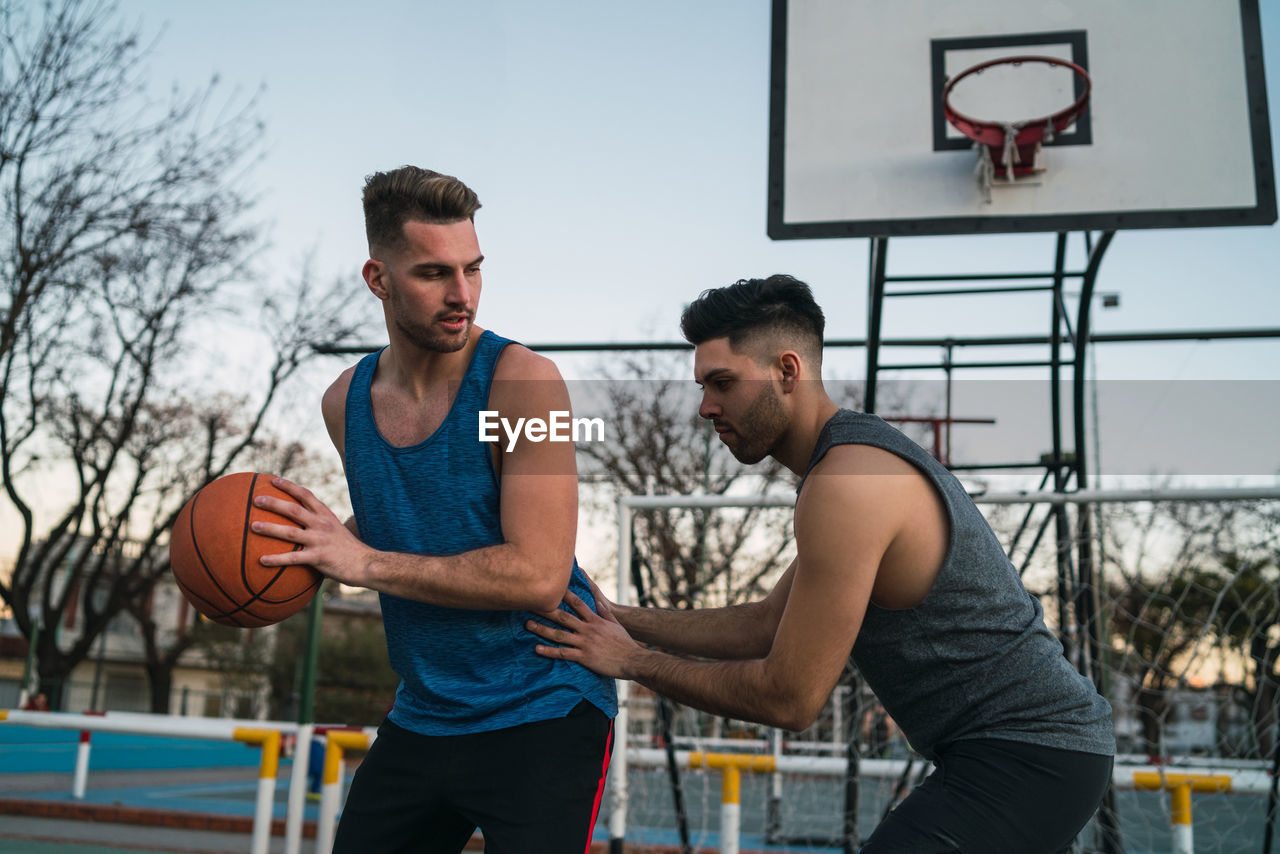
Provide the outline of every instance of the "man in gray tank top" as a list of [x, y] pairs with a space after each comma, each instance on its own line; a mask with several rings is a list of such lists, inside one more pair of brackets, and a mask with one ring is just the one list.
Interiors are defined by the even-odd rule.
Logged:
[[634, 680], [678, 702], [729, 717], [800, 731], [817, 719], [850, 656], [913, 747], [935, 763], [936, 771], [889, 815], [861, 849], [866, 854], [953, 852], [1032, 854], [1066, 851], [1102, 800], [1110, 779], [1115, 746], [1110, 706], [1089, 681], [1073, 669], [987, 523], [956, 478], [916, 444], [875, 416], [839, 409], [827, 395], [820, 378], [824, 318], [806, 284], [781, 274], [705, 292], [683, 312], [682, 330], [695, 349], [694, 375], [704, 394], [699, 411], [738, 460], [751, 464], [771, 455], [802, 478], [794, 515], [797, 556], [767, 597], [751, 604], [691, 611], [617, 606], [596, 593], [598, 615], [570, 593], [565, 600], [571, 609], [543, 614], [550, 625], [530, 621], [529, 628], [550, 643], [537, 647], [538, 654], [582, 663], [601, 674]]

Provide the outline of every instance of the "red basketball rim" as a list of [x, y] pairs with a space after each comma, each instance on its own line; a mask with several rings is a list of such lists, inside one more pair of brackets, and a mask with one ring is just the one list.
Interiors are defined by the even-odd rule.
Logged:
[[1048, 127], [1052, 126], [1054, 135], [1063, 130], [1075, 120], [1087, 105], [1091, 90], [1091, 80], [1085, 69], [1074, 63], [1054, 57], [1028, 55], [997, 58], [974, 65], [950, 79], [945, 86], [942, 95], [944, 114], [948, 121], [969, 138], [991, 147], [999, 147], [1006, 144], [1006, 124], [973, 118], [957, 111], [950, 104], [951, 91], [959, 81], [997, 65], [1036, 62], [1067, 67], [1084, 81], [1084, 90], [1073, 104], [1053, 114], [1011, 124], [1018, 128], [1014, 141], [1019, 147], [1040, 142], [1044, 139]]

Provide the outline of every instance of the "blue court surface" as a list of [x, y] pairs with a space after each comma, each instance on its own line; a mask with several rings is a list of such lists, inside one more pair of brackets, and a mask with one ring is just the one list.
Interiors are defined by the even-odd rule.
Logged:
[[[238, 817], [254, 816], [260, 749], [242, 743], [98, 732], [92, 736], [88, 788], [83, 803]], [[70, 802], [79, 732], [38, 728], [8, 723], [0, 725], [0, 798], [45, 799]], [[1262, 833], [1266, 799], [1255, 796], [1199, 796], [1194, 801], [1197, 851], [1256, 852]], [[678, 847], [680, 840], [670, 805], [670, 788], [663, 771], [634, 772], [628, 776], [633, 801], [627, 833], [627, 842]], [[1171, 850], [1167, 796], [1153, 792], [1118, 791], [1117, 797], [1127, 854], [1162, 854]], [[744, 778], [741, 847], [744, 851], [797, 852], [831, 852], [838, 847], [792, 845], [783, 847], [765, 845], [762, 829], [763, 779]], [[685, 792], [693, 847], [718, 850], [718, 785], [711, 780], [700, 795]], [[841, 791], [834, 789], [811, 804], [810, 818], [791, 827], [807, 836], [825, 829], [816, 824], [839, 820]], [[13, 840], [0, 831], [0, 853], [58, 851], [99, 854], [94, 837], [83, 841], [87, 847], [42, 848], [38, 839]], [[282, 758], [276, 782], [274, 818], [285, 819], [292, 761]], [[867, 802], [860, 812], [860, 832], [868, 835], [878, 817], [879, 805]], [[594, 834], [597, 843], [609, 840], [607, 817], [603, 814]], [[305, 819], [318, 820], [318, 800], [307, 801]], [[63, 825], [93, 823], [68, 820]], [[103, 849], [119, 854], [121, 847]], [[29, 847], [12, 847], [19, 840]]]
[[[260, 760], [258, 748], [240, 743], [105, 732], [92, 734], [90, 768], [95, 770], [236, 767], [258, 768]], [[0, 772], [74, 772], [79, 732], [72, 730], [47, 729], [6, 723], [0, 726]]]
[[[96, 733], [92, 735], [87, 792], [80, 803], [103, 803], [142, 808], [252, 817], [254, 811], [261, 750], [242, 743], [116, 733]], [[0, 724], [0, 774], [11, 782], [5, 787], [12, 797], [70, 800], [79, 736], [77, 731], [56, 730]], [[291, 761], [282, 758], [276, 783], [275, 818], [285, 818]], [[47, 782], [51, 775], [66, 775], [65, 788], [53, 788], [47, 783], [37, 791], [23, 791], [10, 775], [38, 774]], [[308, 802], [306, 819], [318, 818], [318, 802]]]

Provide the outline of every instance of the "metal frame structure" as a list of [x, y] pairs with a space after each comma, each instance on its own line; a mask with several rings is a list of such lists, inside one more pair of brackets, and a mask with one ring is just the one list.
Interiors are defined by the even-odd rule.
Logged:
[[[1043, 466], [1056, 494], [1089, 489], [1085, 414], [1086, 359], [1090, 337], [1090, 314], [1099, 267], [1116, 232], [1103, 230], [1097, 239], [1085, 231], [1086, 265], [1080, 272], [1066, 269], [1068, 232], [1057, 233], [1052, 270], [1042, 273], [1007, 273], [983, 275], [888, 276], [888, 236], [872, 237], [869, 258], [867, 361], [865, 411], [875, 413], [877, 381], [880, 374], [881, 330], [886, 297], [899, 297], [1044, 292], [1050, 294], [1049, 354], [1044, 361], [1013, 361], [958, 364], [951, 360], [949, 350], [939, 367], [950, 377], [955, 370], [974, 367], [1049, 368], [1051, 448], [1047, 461], [1013, 464], [1021, 468]], [[1059, 633], [1067, 658], [1105, 694], [1105, 677], [1100, 666], [1103, 640], [1099, 618], [1100, 604], [1095, 576], [1092, 504], [1078, 503], [1074, 535], [1064, 502], [1055, 502], [1045, 520], [1054, 522]], [[1105, 854], [1120, 854], [1122, 849], [1114, 790], [1109, 787], [1099, 814]], [[999, 282], [1012, 280], [1041, 282], [1037, 284], [978, 284], [956, 289], [890, 290], [889, 283]], [[1071, 453], [1064, 446], [1062, 383], [1063, 373], [1070, 374], [1072, 415]], [[1078, 281], [1080, 292], [1075, 325], [1070, 324], [1063, 288], [1068, 280]], [[1009, 463], [969, 466], [970, 470], [1011, 468]], [[1064, 339], [1073, 349], [1069, 363], [1061, 357]]]
[[[1099, 267], [1116, 232], [1104, 231], [1096, 238], [1084, 231], [1087, 259], [1083, 271], [1066, 270], [1068, 233], [1057, 234], [1052, 270], [1041, 273], [1010, 273], [913, 276], [889, 276], [887, 270], [889, 237], [872, 238], [869, 259], [868, 320], [865, 411], [876, 413], [878, 379], [882, 370], [931, 367], [946, 371], [948, 378], [958, 369], [998, 367], [1049, 369], [1051, 449], [1046, 461], [966, 465], [968, 470], [1044, 467], [1056, 493], [1088, 489], [1085, 412], [1086, 360], [1090, 336], [1090, 314]], [[945, 296], [1040, 292], [1050, 294], [1050, 323], [1047, 359], [1033, 361], [1019, 360], [958, 363], [950, 358], [950, 347], [943, 361], [935, 365], [881, 365], [881, 332], [885, 300], [890, 297]], [[1091, 663], [1099, 657], [1101, 644], [1096, 617], [1098, 610], [1094, 588], [1091, 515], [1088, 504], [1080, 505], [1075, 541], [1077, 562], [1072, 565], [1072, 535], [1063, 503], [1054, 504], [1052, 516], [1056, 526], [1058, 583], [1061, 625], [1070, 625], [1067, 603], [1073, 604], [1085, 644], [1078, 649], [1067, 648], [1068, 657], [1102, 687]], [[999, 282], [1039, 280], [1039, 284], [976, 284], [961, 288], [889, 289], [891, 283]], [[1061, 388], [1064, 374], [1071, 375], [1071, 451], [1067, 452], [1062, 429], [1064, 404]], [[1063, 289], [1068, 280], [1079, 281], [1080, 297], [1074, 327], [1070, 321]], [[1063, 342], [1071, 345], [1071, 360], [1062, 359]]]

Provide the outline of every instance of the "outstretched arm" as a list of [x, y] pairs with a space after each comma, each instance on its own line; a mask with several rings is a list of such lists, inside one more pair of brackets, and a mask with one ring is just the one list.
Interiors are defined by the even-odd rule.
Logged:
[[908, 517], [904, 484], [887, 483], [884, 477], [810, 477], [796, 508], [797, 558], [774, 641], [764, 656], [738, 661], [694, 661], [647, 649], [636, 643], [610, 614], [595, 615], [572, 596], [566, 598], [574, 613], [561, 610], [542, 615], [555, 626], [529, 622], [529, 629], [557, 646], [539, 645], [538, 654], [579, 662], [605, 675], [634, 680], [676, 701], [722, 715], [801, 731], [816, 719], [836, 683], [857, 637], [882, 558]]
[[611, 605], [615, 617], [635, 640], [675, 653], [708, 658], [727, 659], [763, 658], [769, 651], [790, 590], [796, 566], [794, 560], [765, 599], [759, 601], [726, 607], [703, 609], [672, 609]]
[[[304, 562], [342, 583], [453, 608], [542, 611], [556, 606], [566, 591], [572, 567], [577, 518], [577, 476], [572, 442], [519, 441], [501, 453], [500, 510], [504, 543], [445, 557], [378, 551], [362, 543], [307, 489], [283, 480], [276, 483], [299, 503], [260, 498], [257, 504], [302, 526], [254, 523], [259, 533], [302, 545], [301, 550], [262, 558], [265, 566]], [[500, 360], [489, 405], [514, 423], [516, 417], [549, 419], [549, 412], [570, 410], [567, 388], [552, 362], [523, 348], [509, 347]], [[326, 421], [341, 452], [340, 433], [326, 408]], [[331, 396], [326, 394], [326, 407], [332, 407]]]

